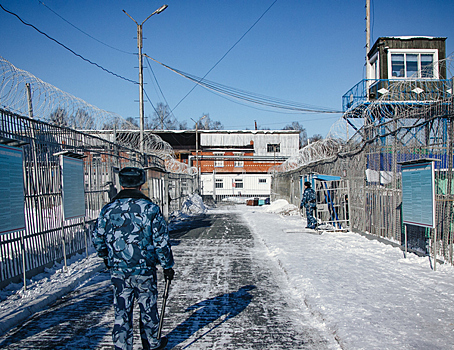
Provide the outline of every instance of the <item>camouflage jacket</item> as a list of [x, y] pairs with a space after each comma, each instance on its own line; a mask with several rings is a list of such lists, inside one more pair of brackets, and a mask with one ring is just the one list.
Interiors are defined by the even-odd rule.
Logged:
[[160, 264], [164, 269], [171, 268], [174, 264], [173, 256], [170, 244], [167, 224], [161, 213], [160, 208], [138, 190], [127, 189], [120, 192], [106, 205], [102, 208], [92, 237], [93, 243], [100, 257], [108, 260], [108, 264], [115, 273], [127, 274], [131, 275], [142, 274], [156, 268], [156, 264]]
[[311, 188], [306, 188], [303, 193], [303, 197], [302, 198], [300, 207], [302, 208], [303, 206], [307, 208], [314, 208], [316, 205], [316, 195], [315, 191]]

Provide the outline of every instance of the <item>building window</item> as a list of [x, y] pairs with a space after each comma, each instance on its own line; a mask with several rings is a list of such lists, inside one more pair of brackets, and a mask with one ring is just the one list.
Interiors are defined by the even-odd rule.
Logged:
[[402, 50], [390, 50], [391, 52], [390, 66], [391, 72], [390, 76], [393, 78], [438, 78], [438, 73], [435, 68], [434, 62], [438, 59], [436, 50], [425, 50], [433, 52], [416, 52], [419, 50], [412, 50], [408, 52], [402, 52]]
[[433, 78], [433, 66], [434, 60], [433, 55], [429, 54], [422, 54], [420, 55], [421, 69], [421, 77], [424, 78]]
[[392, 77], [405, 77], [405, 69], [404, 58], [404, 54], [393, 54], [391, 55], [392, 69]]
[[[224, 160], [222, 159], [218, 159], [214, 160], [214, 167], [224, 167]], [[216, 156], [224, 156], [224, 153], [222, 152], [214, 152], [213, 155]]]
[[371, 76], [370, 74], [371, 79], [380, 79], [379, 62], [379, 56], [377, 52], [370, 60], [371, 74]]
[[260, 179], [260, 177], [258, 182], [261, 183], [265, 183], [268, 181], [265, 179]]
[[235, 179], [234, 183], [234, 187], [237, 188], [243, 188], [243, 179]]
[[223, 183], [223, 179], [215, 179], [215, 188], [224, 188]]
[[267, 152], [280, 152], [280, 144], [267, 144]]
[[[244, 161], [241, 159], [235, 159], [234, 162], [234, 167], [244, 167]], [[243, 153], [241, 152], [233, 152], [234, 156], [243, 156]]]

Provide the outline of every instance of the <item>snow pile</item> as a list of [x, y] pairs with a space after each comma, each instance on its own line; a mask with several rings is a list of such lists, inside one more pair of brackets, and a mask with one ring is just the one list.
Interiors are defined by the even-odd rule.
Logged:
[[169, 219], [170, 222], [179, 221], [183, 221], [194, 215], [206, 214], [207, 208], [203, 202], [202, 197], [196, 194], [193, 194], [188, 197], [183, 204], [181, 210], [172, 212]]
[[184, 214], [190, 215], [201, 214], [205, 213], [207, 209], [203, 202], [202, 198], [198, 195], [197, 194], [193, 194], [186, 199], [182, 206], [181, 211]]
[[250, 198], [242, 197], [236, 197], [232, 196], [230, 197], [226, 197], [221, 200], [224, 202], [229, 202], [233, 203], [242, 204], [246, 203], [247, 199], [249, 199]]
[[300, 215], [300, 211], [295, 205], [291, 204], [289, 204], [286, 200], [282, 199], [280, 199], [273, 202], [272, 201], [268, 207], [268, 205], [263, 207], [265, 209], [262, 211], [269, 213], [273, 213], [282, 215], [287, 216], [296, 216]]

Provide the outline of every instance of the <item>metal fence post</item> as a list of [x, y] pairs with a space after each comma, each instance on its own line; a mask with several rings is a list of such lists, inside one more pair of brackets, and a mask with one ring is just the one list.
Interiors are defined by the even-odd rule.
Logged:
[[166, 220], [169, 218], [169, 174], [167, 173], [164, 174], [163, 193], [163, 200], [162, 198], [163, 205], [162, 212], [163, 210], [163, 215]]
[[22, 261], [23, 277], [24, 287], [24, 291], [27, 290], [26, 275], [26, 267], [25, 248], [24, 235], [24, 231], [21, 231], [21, 239]]

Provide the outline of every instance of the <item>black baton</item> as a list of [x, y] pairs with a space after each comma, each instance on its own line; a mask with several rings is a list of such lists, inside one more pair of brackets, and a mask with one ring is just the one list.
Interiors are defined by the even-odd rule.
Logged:
[[158, 332], [157, 338], [159, 339], [161, 338], [161, 334], [163, 323], [165, 311], [166, 304], [169, 293], [169, 289], [171, 281], [170, 279], [166, 279], [166, 284], [163, 296], [163, 301], [160, 318]]

